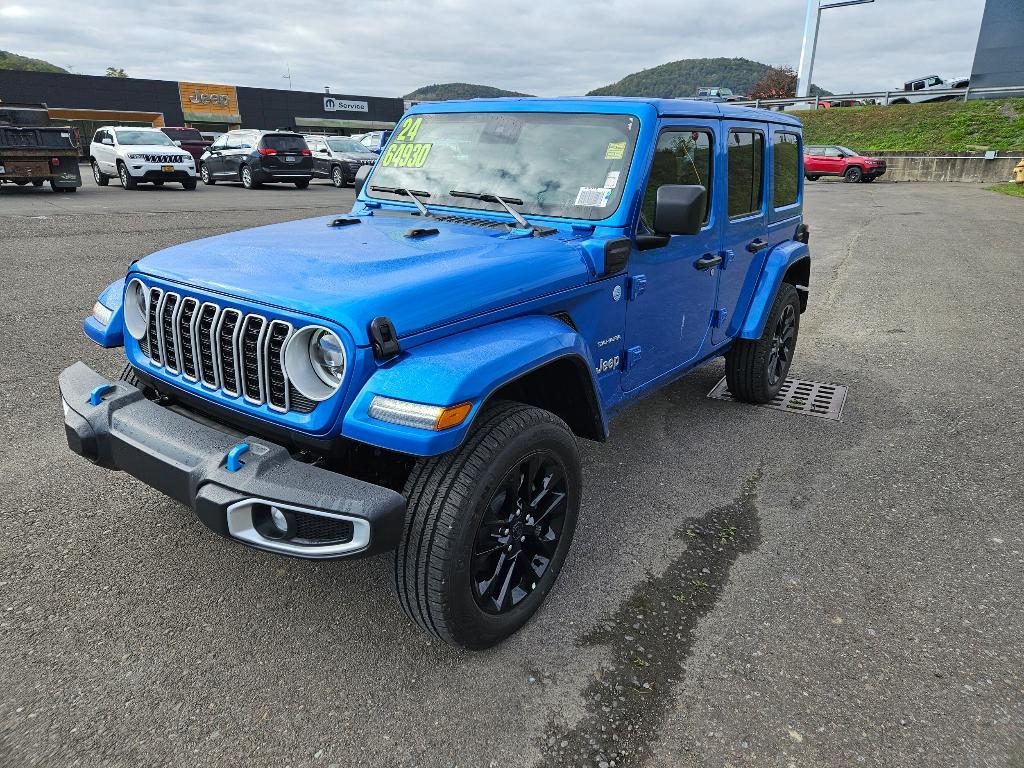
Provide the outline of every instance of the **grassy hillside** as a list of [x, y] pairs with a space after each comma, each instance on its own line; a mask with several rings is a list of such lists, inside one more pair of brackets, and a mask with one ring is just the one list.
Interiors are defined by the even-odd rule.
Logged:
[[66, 73], [67, 70], [39, 59], [25, 57], [11, 52], [0, 50], [0, 69], [30, 71], [47, 72]]
[[464, 83], [429, 84], [403, 96], [408, 100], [439, 101], [445, 100], [479, 98], [490, 98], [512, 96], [530, 96], [530, 94], [515, 92], [484, 85]]
[[[738, 94], [746, 94], [764, 75], [770, 67], [765, 64], [743, 58], [703, 58], [674, 61], [631, 74], [616, 83], [593, 90], [588, 95], [653, 97], [658, 98], [692, 97], [700, 86], [728, 87]], [[815, 86], [815, 93], [828, 94]]]
[[804, 123], [805, 143], [844, 144], [858, 151], [967, 152], [988, 149], [1004, 152], [1024, 151], [1024, 99], [1005, 99], [908, 105], [841, 108], [796, 113]]

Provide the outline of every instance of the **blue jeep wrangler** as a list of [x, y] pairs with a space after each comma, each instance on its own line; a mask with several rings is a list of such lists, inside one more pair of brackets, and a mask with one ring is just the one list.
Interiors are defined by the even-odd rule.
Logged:
[[808, 230], [802, 223], [801, 124], [784, 114], [698, 101], [595, 99], [482, 99], [419, 105], [402, 118], [375, 168], [361, 171], [351, 213], [250, 229], [172, 247], [141, 259], [103, 293], [83, 328], [102, 347], [124, 346], [128, 364], [119, 381], [109, 381], [79, 362], [59, 376], [70, 449], [103, 467], [126, 471], [191, 508], [212, 530], [252, 547], [305, 558], [355, 557], [394, 550], [395, 588], [408, 617], [447, 642], [473, 648], [490, 647], [521, 627], [538, 608], [559, 574], [574, 532], [582, 491], [578, 438], [605, 440], [612, 415], [693, 369], [724, 354], [730, 393], [751, 403], [772, 401], [790, 369], [809, 278]]

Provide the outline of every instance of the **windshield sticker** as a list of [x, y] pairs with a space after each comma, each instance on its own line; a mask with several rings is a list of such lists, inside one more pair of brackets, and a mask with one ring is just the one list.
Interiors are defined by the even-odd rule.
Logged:
[[605, 208], [607, 205], [613, 190], [608, 188], [603, 188], [581, 187], [578, 192], [575, 202], [575, 206], [596, 207]]
[[385, 167], [408, 168], [421, 168], [425, 163], [432, 147], [432, 143], [392, 143], [387, 147], [379, 163]]
[[403, 124], [399, 132], [395, 138], [395, 142], [413, 142], [424, 118], [420, 117], [409, 117]]
[[610, 142], [607, 146], [604, 158], [606, 160], [620, 160], [624, 158], [626, 142]]
[[614, 189], [618, 185], [618, 181], [620, 176], [620, 171], [613, 171], [608, 173], [604, 185], [605, 188], [610, 188]]

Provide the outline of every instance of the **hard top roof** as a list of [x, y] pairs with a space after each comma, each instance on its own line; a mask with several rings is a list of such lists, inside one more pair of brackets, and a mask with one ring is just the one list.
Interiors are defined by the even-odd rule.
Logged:
[[503, 105], [534, 105], [540, 111], [587, 111], [588, 106], [621, 106], [624, 112], [639, 105], [651, 106], [660, 117], [689, 117], [724, 118], [770, 122], [796, 126], [802, 125], [797, 118], [781, 112], [737, 106], [733, 104], [703, 101], [692, 99], [663, 99], [657, 98], [588, 96], [551, 98], [519, 97], [485, 98], [436, 102], [423, 102], [413, 108], [417, 111], [442, 111], [449, 107], [456, 107], [455, 111], [466, 111], [467, 106], [499, 108]]

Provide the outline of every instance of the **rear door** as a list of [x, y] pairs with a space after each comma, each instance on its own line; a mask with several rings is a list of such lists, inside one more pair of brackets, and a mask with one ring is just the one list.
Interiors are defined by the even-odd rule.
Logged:
[[263, 157], [263, 168], [271, 173], [290, 174], [312, 174], [313, 165], [311, 153], [303, 137], [297, 134], [269, 133], [263, 136], [261, 146], [274, 152]]
[[712, 340], [716, 345], [736, 334], [760, 271], [754, 268], [755, 262], [761, 263], [769, 246], [765, 195], [767, 124], [730, 120], [723, 123], [723, 136], [726, 140], [727, 211], [723, 237], [724, 247], [719, 282], [717, 306], [712, 329]]
[[[715, 205], [715, 170], [717, 121], [693, 119], [665, 124], [659, 136], [651, 162], [639, 220], [637, 224], [636, 250], [630, 257], [626, 296], [626, 354], [621, 388], [631, 390], [685, 365], [698, 357], [707, 336], [716, 294], [717, 270], [712, 263], [721, 248], [721, 205]], [[697, 235], [677, 235], [659, 239], [651, 230], [658, 187], [666, 184], [691, 184], [704, 186], [708, 193], [704, 225]]]

